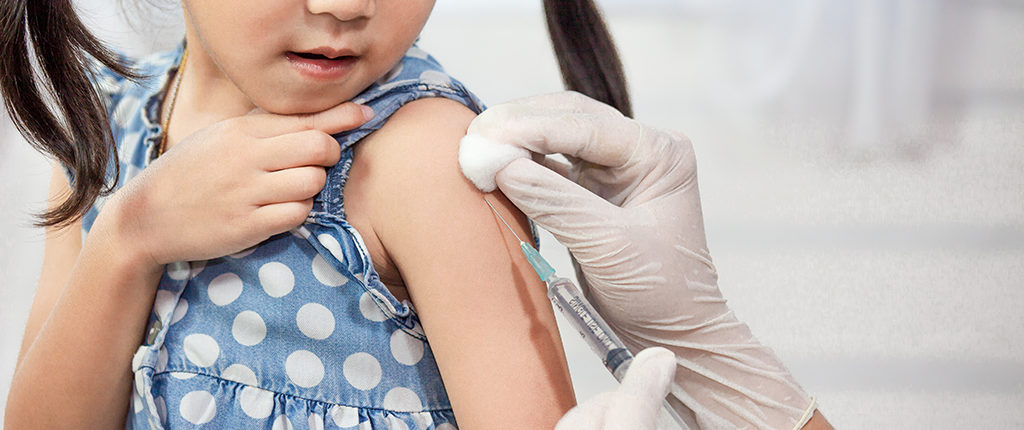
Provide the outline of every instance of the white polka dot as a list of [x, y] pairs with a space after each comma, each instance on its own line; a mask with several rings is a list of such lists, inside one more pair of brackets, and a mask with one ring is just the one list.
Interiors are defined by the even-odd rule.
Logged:
[[220, 377], [227, 380], [235, 381], [240, 383], [254, 386], [258, 384], [258, 379], [254, 372], [248, 367], [242, 364], [235, 363], [228, 367], [221, 372]]
[[289, 355], [286, 360], [286, 372], [290, 380], [297, 385], [307, 388], [312, 387], [320, 383], [324, 376], [324, 368], [322, 362], [316, 355], [309, 351], [305, 350], [298, 350]]
[[388, 424], [388, 430], [410, 430], [407, 424], [395, 415], [389, 415], [386, 420]]
[[279, 415], [273, 422], [272, 430], [295, 430], [291, 423], [287, 416], [283, 415]]
[[455, 426], [449, 423], [443, 423], [434, 428], [437, 430], [458, 430]]
[[328, 234], [324, 233], [317, 236], [318, 239], [321, 244], [330, 251], [330, 252], [337, 260], [341, 262], [345, 261], [345, 257], [343, 253], [342, 249], [338, 241], [332, 236]]
[[173, 315], [171, 319], [171, 324], [177, 323], [179, 321], [184, 317], [187, 312], [189, 306], [188, 301], [184, 298], [180, 298], [174, 310]]
[[407, 365], [414, 365], [420, 361], [424, 353], [424, 345], [422, 341], [410, 335], [401, 329], [397, 329], [392, 334], [390, 340], [390, 346], [392, 354], [397, 362]]
[[258, 344], [265, 338], [267, 329], [264, 321], [260, 315], [252, 311], [243, 311], [237, 315], [233, 322], [232, 331], [232, 335], [238, 343], [246, 346], [250, 346]]
[[243, 288], [243, 284], [240, 278], [234, 273], [228, 272], [220, 275], [211, 280], [208, 289], [208, 294], [211, 301], [218, 306], [223, 306], [231, 303], [239, 297]]
[[332, 287], [336, 287], [345, 284], [348, 280], [347, 278], [332, 267], [322, 256], [318, 254], [313, 258], [312, 267], [312, 271], [317, 280], [326, 285]]
[[412, 414], [413, 421], [418, 429], [426, 429], [432, 427], [434, 422], [431, 413], [427, 412], [423, 413]]
[[236, 253], [232, 254], [229, 255], [230, 258], [238, 259], [243, 258], [251, 254], [257, 249], [258, 245], [256, 245], [243, 250]]
[[154, 402], [156, 407], [157, 413], [159, 419], [161, 424], [166, 424], [167, 420], [167, 415], [165, 399], [161, 396], [155, 398]]
[[156, 372], [163, 372], [166, 368], [168, 360], [168, 354], [166, 348], [161, 347], [158, 352], [158, 359], [157, 363]]
[[337, 405], [330, 409], [328, 413], [336, 425], [343, 428], [353, 427], [359, 424], [359, 414], [357, 408]]
[[166, 270], [168, 277], [174, 280], [186, 280], [190, 272], [190, 268], [187, 262], [175, 262], [166, 265]]
[[313, 339], [321, 340], [325, 339], [331, 335], [335, 328], [335, 318], [331, 311], [321, 304], [315, 303], [309, 303], [302, 306], [297, 313], [296, 319], [298, 327], [303, 334]]
[[253, 387], [245, 387], [240, 391], [239, 400], [242, 410], [249, 416], [256, 419], [263, 419], [268, 417], [274, 409], [274, 396], [272, 392]]
[[170, 318], [176, 304], [174, 301], [175, 299], [175, 294], [166, 290], [158, 290], [156, 293], [153, 306], [153, 311], [161, 321], [166, 321], [166, 318]]
[[319, 415], [315, 414], [311, 414], [308, 419], [309, 430], [324, 430], [324, 422], [323, 418]]
[[381, 379], [382, 371], [378, 360], [370, 354], [363, 352], [359, 352], [351, 355], [345, 359], [343, 366], [343, 374], [351, 385], [356, 388], [362, 390], [368, 390], [377, 386]]
[[426, 82], [433, 83], [443, 84], [445, 85], [450, 84], [450, 80], [447, 75], [438, 71], [434, 70], [426, 70], [420, 74], [419, 79]]
[[378, 306], [371, 295], [367, 292], [365, 292], [360, 296], [359, 303], [359, 307], [360, 311], [365, 318], [371, 321], [379, 322], [387, 319], [387, 317]]
[[403, 387], [396, 387], [387, 392], [383, 401], [383, 407], [397, 411], [412, 412], [422, 410], [422, 405], [418, 396], [410, 389]]
[[291, 292], [294, 286], [295, 282], [294, 276], [290, 268], [284, 264], [279, 262], [269, 262], [260, 267], [258, 275], [261, 284], [266, 293], [272, 297], [279, 298]]
[[183, 380], [189, 379], [197, 375], [195, 373], [187, 372], [169, 372], [170, 375], [177, 379], [182, 380]]
[[181, 416], [187, 421], [196, 425], [203, 424], [211, 421], [216, 413], [216, 403], [214, 398], [209, 392], [203, 391], [193, 391], [184, 395], [181, 400], [180, 407]]
[[183, 341], [186, 358], [197, 366], [203, 367], [207, 367], [213, 364], [219, 356], [220, 349], [218, 344], [211, 336], [204, 334], [190, 334]]

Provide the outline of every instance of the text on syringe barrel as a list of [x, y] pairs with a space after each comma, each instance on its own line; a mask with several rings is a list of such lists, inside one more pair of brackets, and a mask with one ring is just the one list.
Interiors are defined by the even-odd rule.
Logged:
[[548, 283], [548, 295], [554, 306], [565, 315], [569, 323], [584, 339], [590, 348], [602, 359], [604, 364], [619, 381], [627, 369], [619, 367], [632, 360], [633, 356], [620, 340], [572, 282], [564, 278], [557, 278]]

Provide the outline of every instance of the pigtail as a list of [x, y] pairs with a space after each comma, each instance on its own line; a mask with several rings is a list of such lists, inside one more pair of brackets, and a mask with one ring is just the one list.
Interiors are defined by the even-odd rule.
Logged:
[[[106, 183], [107, 164], [117, 154], [105, 105], [90, 79], [89, 56], [117, 73], [138, 80], [138, 75], [119, 61], [118, 56], [96, 39], [79, 20], [70, 0], [3, 0], [0, 4], [0, 86], [5, 106], [17, 128], [33, 147], [69, 167], [74, 177], [71, 194], [59, 205], [39, 215], [35, 225], [43, 227], [67, 225], [82, 217], [98, 196], [111, 193], [116, 182]], [[119, 173], [115, 162], [115, 177]]]
[[609, 32], [593, 0], [543, 0], [549, 32], [566, 87], [612, 106], [628, 117], [632, 117], [632, 110], [626, 82], [618, 54]]

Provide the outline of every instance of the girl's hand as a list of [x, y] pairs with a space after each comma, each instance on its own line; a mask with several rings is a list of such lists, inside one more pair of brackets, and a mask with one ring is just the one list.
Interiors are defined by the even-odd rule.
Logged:
[[96, 224], [112, 222], [120, 243], [142, 261], [158, 266], [172, 262], [210, 259], [239, 251], [301, 224], [312, 207], [312, 199], [326, 184], [326, 167], [335, 165], [340, 157], [340, 147], [331, 135], [357, 127], [374, 115], [370, 108], [352, 103], [345, 103], [315, 114], [287, 116], [258, 112], [222, 121], [195, 132], [178, 143], [115, 193], [105, 206]]

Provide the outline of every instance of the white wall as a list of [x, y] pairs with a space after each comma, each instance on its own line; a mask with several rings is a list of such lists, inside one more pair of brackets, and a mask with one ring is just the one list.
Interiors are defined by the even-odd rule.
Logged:
[[[709, 243], [729, 303], [762, 340], [776, 348], [833, 423], [842, 428], [1016, 428], [1024, 426], [1024, 342], [1024, 287], [1024, 132], [1024, 9], [1009, 2], [899, 1], [743, 1], [618, 1], [604, 2], [631, 81], [637, 117], [657, 126], [680, 129], [692, 137], [697, 152]], [[536, 2], [523, 0], [491, 1], [440, 0], [420, 43], [489, 103], [561, 88]], [[40, 208], [48, 175], [46, 164], [5, 125], [0, 130], [0, 271], [0, 402], [4, 399], [40, 261], [41, 234], [26, 227], [28, 212]], [[562, 330], [579, 399], [613, 386], [598, 362], [567, 328]], [[169, 44], [153, 44], [103, 17], [106, 0], [83, 3], [121, 48], [138, 53]], [[563, 274], [571, 273], [563, 250], [547, 235], [542, 250]]]

